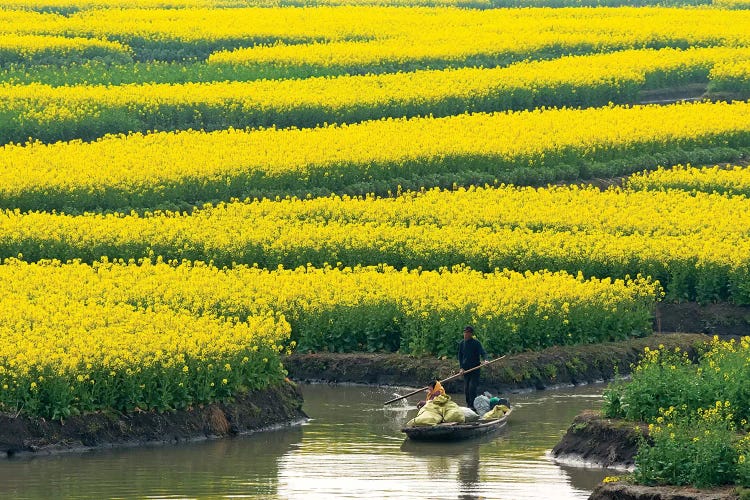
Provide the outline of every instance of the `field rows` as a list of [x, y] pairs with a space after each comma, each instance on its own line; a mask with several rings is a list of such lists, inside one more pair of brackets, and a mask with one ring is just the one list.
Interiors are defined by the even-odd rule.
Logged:
[[296, 68], [327, 67], [340, 72], [358, 73], [465, 66], [494, 66], [524, 59], [637, 48], [708, 46], [747, 46], [750, 42], [750, 12], [742, 10], [657, 8], [571, 9], [523, 9], [469, 10], [442, 8], [355, 7], [326, 8], [166, 9], [113, 9], [82, 11], [67, 16], [29, 11], [0, 10], [0, 34], [67, 36], [87, 37], [120, 42], [132, 49], [135, 60], [166, 60], [205, 59], [214, 64], [244, 64]]
[[454, 7], [482, 9], [528, 7], [562, 7], [607, 6], [611, 7], [626, 6], [677, 6], [710, 5], [723, 8], [747, 8], [748, 0], [569, 0], [129, 0], [126, 4], [119, 0], [6, 0], [1, 7], [7, 9], [19, 9], [70, 14], [81, 10], [115, 8], [238, 8], [251, 6], [270, 7], [297, 7], [354, 5], [359, 6], [405, 6]]
[[[482, 271], [506, 268], [520, 270], [562, 270], [587, 276], [623, 278], [640, 274], [660, 280], [670, 300], [729, 300], [739, 304], [750, 304], [750, 245], [746, 236], [750, 230], [748, 200], [743, 197], [728, 198], [717, 194], [649, 191], [639, 192], [568, 188], [540, 189], [465, 189], [454, 192], [431, 191], [420, 195], [408, 194], [397, 198], [352, 200], [335, 198], [224, 204], [187, 214], [171, 213], [75, 216], [7, 211], [3, 214], [0, 237], [0, 256], [20, 256], [31, 261], [53, 258], [63, 260], [79, 258], [90, 263], [105, 257], [128, 260], [160, 256], [167, 260], [212, 262], [217, 265], [254, 264], [267, 268], [343, 263], [347, 266], [389, 264], [396, 267], [435, 269], [463, 264]], [[685, 221], [686, 212], [695, 218]]]
[[636, 190], [662, 190], [677, 189], [689, 192], [719, 193], [725, 195], [742, 195], [750, 198], [750, 170], [746, 167], [736, 166], [729, 168], [725, 168], [718, 166], [696, 168], [689, 166], [678, 166], [669, 169], [661, 168], [654, 171], [646, 172], [629, 177], [626, 184]]
[[496, 273], [487, 275], [463, 269], [437, 272], [407, 272], [386, 268], [268, 270], [241, 268], [225, 271], [204, 265], [130, 264], [26, 264], [11, 260], [0, 267], [3, 284], [0, 335], [5, 340], [0, 348], [0, 410], [22, 405], [28, 412], [49, 417], [66, 416], [72, 411], [112, 408], [123, 410], [178, 408], [227, 396], [239, 390], [281, 381], [278, 352], [289, 344], [290, 331], [302, 349], [361, 350], [400, 350], [417, 354], [453, 354], [455, 330], [470, 320], [488, 332], [484, 343], [491, 352], [511, 352], [563, 344], [604, 341], [645, 334], [650, 326], [651, 308], [661, 288], [647, 280], [587, 280], [561, 273]]
[[[0, 410], [58, 419], [82, 412], [181, 409], [284, 382], [280, 355], [296, 347], [308, 351], [398, 351], [415, 355], [454, 356], [458, 331], [471, 323], [492, 355], [648, 335], [657, 300], [750, 303], [750, 205], [745, 168], [650, 170], [679, 163], [708, 164], [738, 160], [750, 152], [750, 101], [633, 106], [644, 91], [704, 87], [732, 98], [749, 96], [750, 16], [743, 0], [721, 0], [722, 8], [563, 8], [568, 0], [538, 0], [545, 8], [513, 9], [495, 8], [517, 0], [325, 0], [285, 9], [298, 0], [133, 0], [122, 5], [110, 0], [11, 0], [0, 7], [0, 337]], [[534, 188], [508, 187], [621, 176], [642, 171], [617, 190], [576, 186]]]
[[750, 63], [742, 58], [738, 60], [730, 61], [725, 61], [718, 63], [711, 69], [709, 77], [711, 82], [710, 89], [716, 92], [726, 91], [730, 92], [745, 93], [750, 89]]
[[213, 83], [51, 87], [37, 84], [0, 86], [0, 115], [5, 119], [0, 131], [0, 143], [22, 142], [31, 137], [48, 142], [75, 139], [91, 140], [108, 133], [119, 133], [190, 129], [210, 130], [252, 127], [307, 127], [390, 117], [429, 115], [445, 116], [468, 112], [483, 112], [530, 109], [543, 106], [599, 106], [614, 102], [636, 102], [640, 91], [652, 88], [671, 87], [706, 81], [711, 72], [713, 85], [720, 89], [732, 86], [736, 77], [728, 72], [728, 64], [715, 72], [712, 67], [729, 62], [738, 67], [741, 60], [750, 60], [750, 48], [709, 48], [684, 50], [673, 49], [628, 51], [513, 64], [503, 68], [470, 68], [381, 75], [252, 82], [219, 82]]
[[[232, 198], [339, 193], [362, 194], [412, 188], [490, 183], [541, 184], [563, 179], [612, 177], [664, 164], [699, 162], [712, 163], [734, 159], [750, 145], [750, 102], [729, 103], [721, 102], [648, 106], [523, 111], [506, 113], [465, 115], [438, 118], [391, 119], [313, 129], [162, 133], [109, 137], [90, 143], [73, 142], [52, 144], [8, 145], [0, 149], [0, 206], [8, 208], [73, 211], [168, 207], [179, 207], [211, 200], [225, 201]], [[55, 123], [54, 110], [47, 109], [50, 123]]]

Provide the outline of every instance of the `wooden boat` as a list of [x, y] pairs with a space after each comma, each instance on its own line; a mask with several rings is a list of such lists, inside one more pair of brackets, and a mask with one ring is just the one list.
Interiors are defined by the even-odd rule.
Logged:
[[480, 420], [476, 422], [466, 423], [445, 423], [432, 426], [425, 426], [405, 427], [400, 430], [405, 433], [409, 439], [425, 441], [451, 441], [468, 439], [486, 435], [496, 431], [504, 427], [507, 422], [508, 418], [512, 412], [512, 408], [502, 418], [484, 421]]

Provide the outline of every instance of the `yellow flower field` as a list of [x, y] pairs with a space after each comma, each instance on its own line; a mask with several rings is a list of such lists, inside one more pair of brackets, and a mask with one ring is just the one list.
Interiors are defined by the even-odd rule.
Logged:
[[[750, 102], [719, 102], [647, 106], [522, 111], [506, 113], [463, 115], [440, 118], [391, 119], [312, 129], [201, 132], [195, 131], [107, 137], [92, 143], [71, 142], [54, 144], [6, 145], [0, 151], [0, 199], [5, 207], [26, 210], [64, 210], [125, 209], [258, 196], [319, 194], [397, 190], [398, 185], [451, 185], [456, 182], [506, 182], [539, 184], [559, 179], [620, 175], [662, 163], [664, 157], [678, 161], [692, 161], [686, 152], [718, 149], [731, 154], [750, 145]], [[50, 123], [66, 111], [49, 108], [40, 111]]]
[[93, 9], [64, 15], [20, 10], [0, 10], [0, 32], [18, 34], [70, 35], [112, 39], [131, 45], [139, 58], [154, 59], [193, 56], [219, 64], [270, 64], [278, 66], [332, 66], [355, 72], [378, 67], [383, 70], [456, 65], [495, 64], [546, 54], [560, 55], [632, 48], [706, 46], [746, 46], [750, 40], [750, 13], [744, 10], [660, 8], [564, 9], [493, 9], [483, 10], [419, 7], [344, 7], [215, 9], [207, 8], [168, 9]]
[[62, 61], [75, 61], [80, 62], [96, 60], [103, 60], [108, 62], [125, 63], [132, 60], [129, 48], [117, 42], [92, 38], [55, 36], [2, 34], [0, 38], [0, 66], [16, 63], [37, 64], [47, 64]]
[[310, 126], [381, 118], [387, 116], [450, 115], [467, 111], [490, 111], [531, 108], [543, 105], [605, 105], [609, 102], [634, 101], [642, 89], [705, 81], [710, 70], [716, 79], [728, 78], [725, 73], [713, 72], [713, 66], [750, 60], [750, 48], [698, 48], [683, 50], [632, 50], [603, 54], [565, 57], [547, 61], [523, 62], [500, 68], [471, 68], [417, 71], [412, 73], [273, 81], [172, 84], [168, 83], [112, 86], [0, 85], [0, 114], [6, 117], [5, 134], [0, 135], [0, 142], [20, 142], [31, 136], [45, 140], [93, 139], [104, 134], [154, 130], [239, 128], [265, 126]]
[[486, 348], [500, 352], [620, 338], [647, 332], [651, 307], [661, 288], [650, 280], [587, 280], [562, 273], [497, 273], [486, 275], [464, 269], [435, 272], [400, 271], [382, 266], [375, 268], [268, 270], [242, 267], [224, 271], [203, 264], [171, 266], [163, 263], [119, 264], [100, 262], [91, 265], [48, 262], [36, 264], [8, 261], [0, 267], [2, 283], [0, 317], [0, 409], [12, 410], [14, 403], [33, 413], [53, 417], [67, 416], [72, 411], [114, 408], [122, 410], [178, 408], [223, 397], [240, 390], [276, 383], [283, 377], [278, 356], [287, 344], [291, 332], [303, 349], [360, 350], [392, 350], [400, 347], [404, 352], [446, 354], [453, 350], [455, 330], [469, 320], [487, 330]]
[[[737, 0], [722, 0], [725, 7], [505, 8], [484, 0], [329, 0], [288, 7], [299, 0], [33, 0], [0, 5], [0, 266], [0, 411], [57, 419], [87, 411], [177, 410], [281, 383], [286, 375], [279, 355], [290, 350], [372, 351], [454, 356], [456, 332], [467, 323], [475, 324], [493, 355], [649, 334], [656, 300], [750, 303], [750, 219], [744, 168], [643, 172], [659, 165], [737, 163], [750, 151], [750, 101], [746, 101], [750, 35], [750, 12]], [[619, 190], [577, 186], [527, 188], [511, 186], [620, 176], [643, 171]], [[644, 91], [699, 98], [704, 90], [729, 101], [636, 106]]]
[[3, 265], [2, 307], [0, 313], [0, 411], [24, 411], [30, 414], [53, 418], [65, 417], [77, 412], [110, 409], [129, 411], [136, 409], [169, 410], [228, 397], [239, 391], [262, 388], [280, 383], [285, 375], [280, 365], [279, 353], [289, 338], [289, 323], [269, 315], [252, 317], [240, 322], [205, 314], [200, 316], [165, 307], [137, 309], [126, 303], [97, 304], [97, 297], [72, 297], [76, 284], [46, 273], [43, 282], [13, 282], [14, 266]]
[[545, 189], [517, 188], [459, 190], [455, 192], [432, 191], [384, 199], [324, 198], [223, 204], [190, 213], [73, 216], [42, 213], [4, 212], [0, 229], [0, 251], [3, 256], [21, 255], [28, 260], [82, 258], [90, 263], [104, 256], [126, 260], [162, 256], [166, 259], [212, 262], [220, 266], [255, 263], [266, 268], [342, 262], [346, 265], [386, 263], [398, 267], [435, 269], [464, 263], [478, 270], [514, 269], [583, 271], [586, 276], [623, 277], [640, 273], [660, 280], [671, 299], [730, 300], [740, 304], [750, 303], [750, 247], [746, 235], [750, 228], [750, 208], [745, 198], [702, 193], [606, 190], [570, 188]]
[[688, 166], [679, 166], [669, 169], [661, 168], [630, 177], [627, 182], [630, 187], [641, 190], [650, 189], [678, 189], [693, 192], [698, 191], [710, 193], [715, 192], [730, 195], [739, 195], [750, 196], [750, 169], [742, 166], [734, 166], [730, 168], [725, 168], [717, 165], [710, 167], [703, 167], [699, 168]]

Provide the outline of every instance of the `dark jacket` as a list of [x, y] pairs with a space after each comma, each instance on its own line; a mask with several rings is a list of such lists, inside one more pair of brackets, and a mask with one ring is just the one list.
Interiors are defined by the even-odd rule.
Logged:
[[463, 340], [459, 343], [458, 352], [458, 359], [460, 368], [466, 370], [480, 365], [480, 356], [486, 359], [487, 355], [483, 347], [479, 341], [472, 337], [467, 340]]

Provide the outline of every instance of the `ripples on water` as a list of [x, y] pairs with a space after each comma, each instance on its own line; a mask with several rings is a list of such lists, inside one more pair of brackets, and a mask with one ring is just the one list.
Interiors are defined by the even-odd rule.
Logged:
[[399, 427], [416, 413], [414, 405], [403, 401], [384, 408], [381, 402], [393, 398], [392, 389], [345, 386], [304, 386], [305, 410], [313, 420], [302, 426], [238, 438], [182, 445], [100, 451], [80, 454], [0, 461], [0, 499], [95, 498], [413, 498], [584, 499], [608, 471], [600, 469], [580, 469], [557, 466], [545, 454], [557, 442], [580, 409], [598, 405], [601, 386], [513, 395], [514, 411], [506, 428], [494, 435], [471, 441], [441, 444], [405, 441]]

